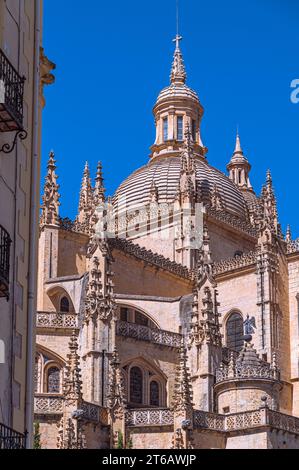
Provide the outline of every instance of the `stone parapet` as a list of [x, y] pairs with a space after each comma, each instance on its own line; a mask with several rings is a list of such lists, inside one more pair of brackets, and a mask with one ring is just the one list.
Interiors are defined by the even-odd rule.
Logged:
[[36, 328], [67, 328], [74, 329], [78, 328], [78, 313], [68, 313], [46, 312], [37, 312], [36, 319]]
[[216, 414], [198, 410], [194, 410], [194, 420], [193, 418], [194, 428], [198, 429], [230, 433], [235, 431], [246, 430], [259, 427], [270, 427], [284, 431], [294, 433], [299, 435], [299, 418], [284, 414], [265, 407], [257, 410], [247, 411], [247, 412], [224, 415]]
[[154, 408], [156, 409], [149, 409], [127, 410], [125, 418], [126, 426], [130, 427], [141, 426], [141, 427], [148, 426], [168, 426], [174, 424], [174, 414], [172, 410], [167, 408], [160, 409]]
[[141, 341], [146, 341], [163, 346], [174, 348], [179, 348], [181, 343], [182, 336], [178, 333], [174, 333], [166, 330], [154, 329], [144, 326], [133, 323], [122, 321], [118, 321], [116, 325], [116, 334], [119, 336], [129, 337]]

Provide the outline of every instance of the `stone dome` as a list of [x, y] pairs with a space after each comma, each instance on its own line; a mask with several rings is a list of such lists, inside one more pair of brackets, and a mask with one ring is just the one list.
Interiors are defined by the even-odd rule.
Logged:
[[163, 89], [162, 90], [159, 95], [156, 102], [156, 106], [162, 102], [170, 99], [172, 100], [177, 98], [182, 99], [189, 99], [193, 100], [198, 103], [199, 102], [199, 98], [196, 92], [190, 88], [184, 83], [172, 83], [172, 84], [168, 86]]
[[[173, 202], [176, 195], [179, 184], [181, 168], [181, 160], [180, 156], [168, 157], [153, 159], [146, 165], [137, 170], [128, 177], [118, 188], [113, 199], [113, 203], [115, 210], [121, 213], [127, 208], [128, 210], [144, 206], [150, 202], [150, 190], [154, 185], [157, 190], [159, 203], [169, 203]], [[196, 182], [196, 189], [198, 193], [202, 197], [203, 201], [209, 201], [211, 192], [216, 185], [226, 211], [242, 219], [246, 219], [247, 209], [245, 200], [242, 193], [234, 183], [225, 175], [217, 169], [211, 166], [205, 161], [199, 158], [195, 158]]]

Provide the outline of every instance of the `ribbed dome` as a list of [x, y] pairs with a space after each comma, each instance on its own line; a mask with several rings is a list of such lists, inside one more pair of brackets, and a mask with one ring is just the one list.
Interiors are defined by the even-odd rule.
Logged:
[[246, 202], [248, 207], [251, 207], [256, 208], [258, 205], [258, 198], [254, 192], [249, 190], [244, 190], [246, 191], [242, 191], [242, 193]]
[[[113, 199], [114, 208], [119, 212], [129, 209], [136, 208], [148, 204], [150, 200], [150, 193], [153, 183], [157, 189], [159, 203], [168, 203], [173, 202], [179, 185], [180, 174], [181, 170], [181, 158], [175, 156], [152, 160], [146, 165], [137, 170], [126, 179], [118, 188]], [[216, 184], [226, 211], [237, 216], [242, 219], [246, 219], [246, 204], [242, 193], [232, 181], [221, 172], [198, 158], [195, 159], [197, 191], [202, 196], [203, 200], [208, 200], [211, 192]]]
[[192, 99], [197, 102], [199, 102], [199, 99], [197, 93], [186, 85], [187, 84], [181, 83], [172, 83], [171, 85], [163, 89], [160, 93], [157, 99], [156, 105], [161, 103], [162, 101], [170, 99], [179, 98], [183, 98]]

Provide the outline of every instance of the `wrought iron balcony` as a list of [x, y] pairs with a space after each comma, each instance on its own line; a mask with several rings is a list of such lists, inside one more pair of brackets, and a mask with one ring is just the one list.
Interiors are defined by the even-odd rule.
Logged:
[[25, 449], [26, 447], [26, 439], [27, 433], [22, 434], [12, 429], [1, 423], [0, 424], [0, 449]]
[[27, 137], [27, 133], [23, 128], [23, 99], [25, 78], [20, 76], [1, 49], [0, 50], [0, 132], [11, 132], [15, 131], [16, 133], [12, 144], [10, 145], [6, 143], [0, 148], [0, 152], [9, 153], [12, 151], [16, 143], [17, 137], [18, 137], [22, 140]]
[[9, 235], [5, 229], [0, 225], [0, 297], [5, 297], [8, 301], [9, 295], [9, 278], [10, 256], [10, 248], [11, 240]]

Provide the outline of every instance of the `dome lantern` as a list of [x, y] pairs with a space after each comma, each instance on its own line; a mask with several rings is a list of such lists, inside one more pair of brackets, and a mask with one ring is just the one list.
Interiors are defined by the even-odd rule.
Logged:
[[156, 127], [156, 137], [154, 145], [151, 148], [151, 158], [170, 156], [177, 156], [183, 151], [184, 145], [184, 137], [187, 126], [190, 128], [194, 149], [195, 156], [205, 159], [205, 155], [207, 150], [202, 143], [200, 133], [200, 125], [204, 110], [199, 100], [197, 93], [186, 85], [186, 80], [187, 76], [182, 53], [180, 47], [181, 36], [177, 34], [174, 40], [175, 44], [175, 48], [170, 77], [170, 85], [162, 90], [159, 95], [153, 110]]

